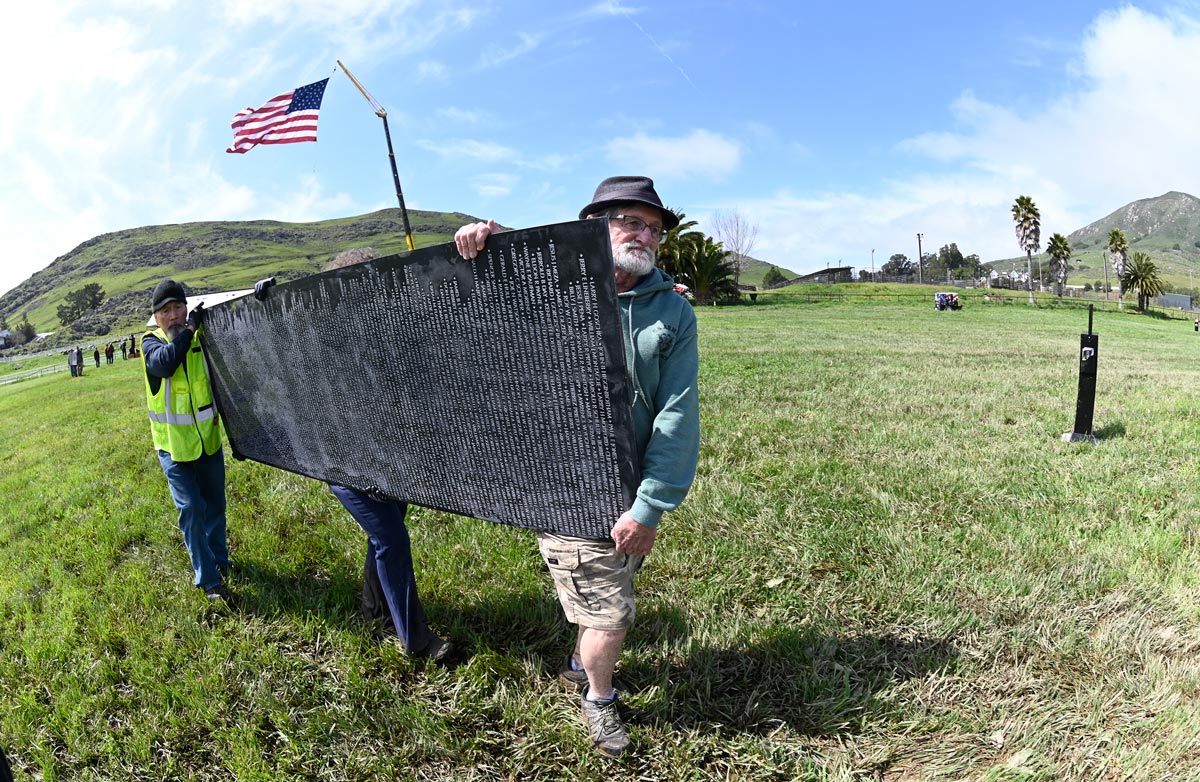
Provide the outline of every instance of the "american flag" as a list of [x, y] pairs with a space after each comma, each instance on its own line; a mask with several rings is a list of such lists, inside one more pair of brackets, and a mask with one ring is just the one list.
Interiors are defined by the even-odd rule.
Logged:
[[316, 141], [319, 111], [328, 78], [318, 82], [303, 86], [275, 97], [258, 109], [246, 108], [236, 114], [231, 123], [234, 134], [233, 144], [225, 151], [231, 153], [244, 153], [259, 144], [280, 144]]

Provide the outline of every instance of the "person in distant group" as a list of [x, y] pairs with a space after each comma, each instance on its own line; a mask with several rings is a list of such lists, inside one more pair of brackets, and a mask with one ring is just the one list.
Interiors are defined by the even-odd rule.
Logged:
[[77, 346], [75, 347], [76, 359], [76, 369], [78, 377], [82, 377], [84, 372], [85, 358], [81, 347]]
[[126, 343], [123, 338], [121, 341], [121, 351], [123, 360], [126, 360], [128, 356], [127, 351]]
[[194, 582], [210, 600], [223, 601], [230, 599], [224, 578], [231, 565], [226, 533], [225, 465], [216, 399], [208, 377], [202, 345], [195, 335], [202, 326], [204, 311], [200, 305], [188, 313], [184, 289], [176, 280], [164, 279], [153, 289], [152, 306], [156, 328], [145, 333], [142, 339], [143, 374], [153, 442], [179, 515], [178, 522], [194, 570]]
[[106, 364], [113, 364], [115, 350], [111, 342], [106, 344], [104, 352], [106, 359]]
[[100, 365], [101, 361], [100, 351], [97, 346], [94, 350], [94, 359], [97, 369]]
[[[575, 648], [566, 656], [559, 680], [582, 691], [582, 712], [593, 742], [606, 755], [619, 756], [629, 749], [630, 741], [618, 711], [613, 676], [625, 637], [636, 616], [632, 576], [653, 548], [661, 516], [681, 504], [693, 483], [699, 454], [698, 357], [695, 314], [689, 302], [674, 289], [674, 279], [656, 267], [657, 250], [665, 232], [677, 226], [680, 219], [663, 205], [649, 177], [619, 176], [603, 180], [578, 217], [605, 221], [611, 243], [627, 372], [633, 392], [632, 407], [633, 429], [642, 469], [634, 503], [613, 524], [610, 538], [601, 541], [539, 532], [539, 548], [552, 577], [566, 619], [578, 627]], [[494, 220], [462, 226], [454, 237], [463, 258], [475, 258], [496, 228]]]
[[71, 377], [75, 377], [76, 373], [75, 361], [76, 359], [73, 347], [66, 351], [68, 367]]

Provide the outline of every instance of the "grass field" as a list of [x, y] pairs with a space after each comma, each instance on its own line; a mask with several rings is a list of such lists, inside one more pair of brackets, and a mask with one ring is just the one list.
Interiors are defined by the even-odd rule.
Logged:
[[0, 739], [21, 778], [45, 780], [603, 780], [1200, 780], [1200, 468], [1200, 337], [1187, 322], [1105, 312], [1095, 315], [1100, 344], [1095, 446], [1060, 442], [1074, 421], [1080, 332], [1087, 329], [1087, 310], [970, 303], [962, 312], [934, 312], [930, 302], [810, 303], [781, 296], [764, 305], [700, 310], [703, 444], [697, 485], [683, 508], [665, 518], [655, 551], [638, 578], [639, 618], [619, 665], [636, 752], [619, 762], [603, 759], [589, 748], [575, 697], [555, 684], [555, 666], [570, 640], [530, 533], [422, 509], [410, 516], [418, 574], [431, 621], [471, 652], [466, 664], [449, 672], [409, 660], [392, 645], [377, 643], [355, 612], [364, 537], [323, 485], [257, 464], [229, 460], [229, 494], [236, 611], [213, 611], [194, 587], [161, 471], [151, 451], [138, 363], [118, 359], [75, 380], [64, 373], [0, 387]]

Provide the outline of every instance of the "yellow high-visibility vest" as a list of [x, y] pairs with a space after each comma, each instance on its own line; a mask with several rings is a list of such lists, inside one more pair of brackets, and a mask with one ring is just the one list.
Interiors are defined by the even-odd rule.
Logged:
[[[215, 453], [221, 446], [219, 420], [201, 346], [196, 334], [183, 362], [177, 367], [172, 377], [161, 379], [157, 393], [152, 390], [149, 376], [145, 369], [145, 353], [142, 353], [143, 371], [153, 443], [156, 448], [168, 452], [174, 461], [193, 461], [202, 455]], [[152, 329], [143, 335], [153, 334], [165, 343], [171, 342], [161, 329]]]

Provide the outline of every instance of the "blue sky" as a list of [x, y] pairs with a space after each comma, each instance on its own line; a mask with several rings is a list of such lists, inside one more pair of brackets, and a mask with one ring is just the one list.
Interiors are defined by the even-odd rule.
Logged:
[[[915, 257], [919, 232], [926, 252], [951, 242], [986, 261], [1018, 254], [1009, 210], [1016, 195], [1031, 195], [1042, 211], [1043, 235], [1074, 230], [1134, 200], [1177, 190], [1200, 195], [1200, 2], [1120, 4], [1064, 0], [1025, 7], [963, 2], [865, 3], [746, 0], [552, 2], [548, 0], [371, 0], [184, 3], [166, 0], [52, 2], [23, 6], [23, 22], [0, 29], [0, 56], [8, 76], [6, 109], [0, 117], [0, 222], [7, 257], [0, 263], [0, 291], [6, 291], [85, 240], [102, 233], [151, 224], [256, 219], [307, 221], [361, 214], [396, 204], [380, 120], [335, 63], [340, 58], [387, 110], [408, 208], [463, 212], [519, 227], [572, 219], [605, 175], [642, 173], [654, 177], [663, 198], [712, 233], [714, 214], [736, 210], [759, 229], [752, 255], [803, 274], [831, 265], [878, 266], [895, 252]], [[245, 155], [226, 154], [233, 114], [289, 89], [329, 76], [317, 143], [256, 148]]]

